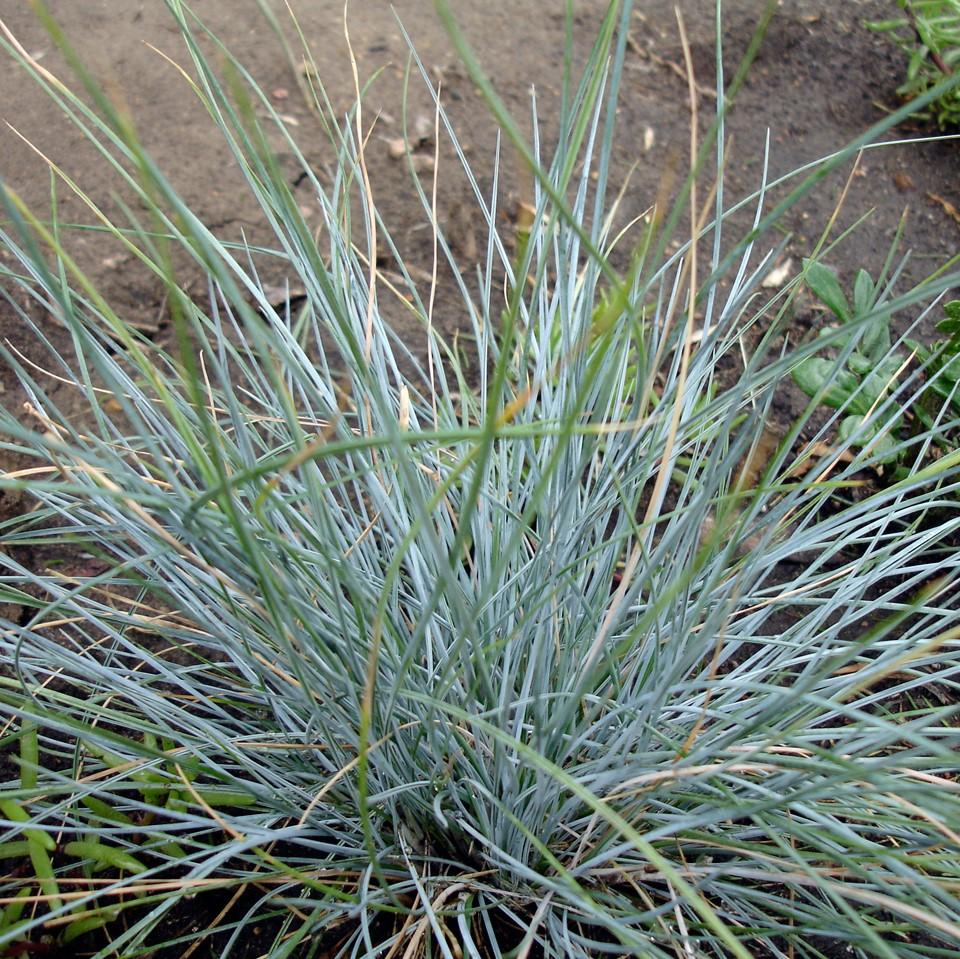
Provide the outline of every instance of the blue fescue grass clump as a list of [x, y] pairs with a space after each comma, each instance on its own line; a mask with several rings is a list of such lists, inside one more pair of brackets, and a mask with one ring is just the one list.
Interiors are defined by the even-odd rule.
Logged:
[[[33, 466], [4, 476], [4, 488], [28, 489], [36, 508], [3, 524], [2, 596], [28, 609], [20, 624], [4, 623], [0, 702], [21, 768], [0, 794], [7, 833], [0, 850], [34, 863], [4, 880], [1, 944], [92, 935], [96, 956], [143, 956], [161, 940], [182, 950], [217, 931], [219, 956], [237, 955], [255, 926], [275, 937], [268, 956], [817, 956], [838, 945], [862, 956], [948, 955], [960, 945], [960, 789], [955, 782], [960, 619], [957, 601], [960, 455], [933, 456], [944, 416], [895, 440], [906, 475], [885, 485], [863, 483], [882, 455], [835, 432], [843, 409], [816, 431], [807, 413], [771, 447], [762, 437], [775, 393], [826, 341], [774, 350], [801, 277], [778, 292], [761, 286], [777, 251], [760, 246], [784, 210], [880, 131], [797, 176], [789, 200], [766, 213], [768, 183], [752, 199], [756, 227], [744, 238], [728, 236], [729, 202], [722, 185], [724, 80], [718, 55], [719, 116], [705, 145], [691, 138], [691, 176], [676, 211], [655, 211], [637, 239], [619, 238], [609, 198], [613, 124], [630, 7], [611, 6], [579, 84], [567, 78], [555, 155], [524, 143], [465, 47], [465, 64], [536, 180], [530, 239], [512, 256], [501, 232], [498, 162], [484, 191], [463, 159], [487, 242], [478, 276], [460, 281], [463, 315], [477, 345], [473, 380], [432, 326], [431, 295], [402, 264], [403, 288], [376, 272], [376, 250], [392, 246], [366, 175], [362, 108], [340, 120], [319, 100], [338, 160], [328, 186], [304, 163], [324, 219], [318, 245], [277, 169], [256, 116], [270, 104], [237, 62], [219, 80], [200, 24], [179, 0], [169, 0], [192, 62], [191, 83], [230, 145], [276, 239], [255, 251], [220, 240], [184, 204], [140, 146], [132, 126], [91, 83], [84, 101], [7, 40], [150, 213], [151, 223], [117, 225], [93, 208], [99, 226], [164, 280], [180, 346], [168, 355], [133, 330], [69, 258], [69, 232], [56, 216], [42, 222], [6, 187], [3, 274], [24, 324], [46, 312], [70, 330], [73, 351], [51, 349], [46, 372], [5, 347], [29, 396], [34, 424], [4, 414], [5, 449], [32, 457]], [[921, 369], [901, 368], [863, 417], [879, 433], [928, 391]], [[95, 557], [100, 565], [80, 576], [21, 566], [15, 547], [31, 543]], [[943, 275], [910, 292], [885, 291], [883, 311], [919, 322], [957, 278]], [[306, 292], [302, 307], [273, 306], [254, 264], [272, 256]], [[176, 933], [166, 921], [213, 891], [225, 906], [201, 932]], [[49, 396], [51, 379], [69, 382], [87, 403], [81, 418], [66, 417]], [[190, 254], [209, 281], [191, 296], [172, 269], [173, 249]], [[402, 342], [385, 317], [399, 305], [422, 326], [424, 351]], [[666, 253], [682, 207], [704, 239]], [[420, 193], [439, 253], [452, 260], [426, 189]], [[844, 331], [835, 377], [872, 318]], [[743, 371], [731, 384], [716, 375], [722, 358], [736, 356]], [[632, 244], [625, 273], [611, 265], [615, 243]], [[438, 127], [458, 146], [438, 103]], [[745, 334], [766, 330], [748, 353]]]

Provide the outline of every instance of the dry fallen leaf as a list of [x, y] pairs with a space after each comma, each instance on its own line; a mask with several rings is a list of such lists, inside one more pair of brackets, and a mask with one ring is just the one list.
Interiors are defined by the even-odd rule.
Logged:
[[778, 289], [788, 280], [792, 272], [793, 264], [792, 258], [787, 258], [782, 264], [773, 268], [761, 282], [761, 287], [769, 289]]
[[268, 303], [275, 308], [283, 306], [292, 300], [306, 296], [306, 289], [300, 284], [279, 284], [261, 283], [261, 289]]
[[960, 227], [960, 212], [954, 204], [937, 194], [928, 192], [927, 195], [930, 200], [940, 205], [948, 216], [950, 216]]
[[819, 460], [836, 455], [839, 462], [848, 464], [854, 461], [854, 454], [849, 448], [842, 450], [838, 455], [830, 444], [819, 440], [807, 450], [804, 459], [798, 462], [787, 475], [787, 479], [795, 479], [803, 476], [808, 470], [814, 460]]
[[899, 190], [903, 192], [914, 188], [914, 182], [908, 173], [901, 171], [896, 171], [892, 177], [895, 187]]

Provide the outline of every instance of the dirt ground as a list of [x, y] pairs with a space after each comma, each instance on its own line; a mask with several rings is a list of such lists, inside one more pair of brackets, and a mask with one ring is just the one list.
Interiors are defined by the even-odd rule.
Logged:
[[[729, 195], [749, 194], [759, 184], [764, 138], [770, 132], [773, 177], [842, 147], [897, 105], [895, 90], [903, 71], [902, 56], [887, 40], [868, 31], [862, 22], [892, 15], [894, 0], [783, 0], [729, 122]], [[211, 122], [175, 69], [157, 51], [185, 65], [188, 57], [162, 0], [48, 0], [48, 6], [79, 53], [115, 98], [125, 103], [147, 147], [197, 215], [225, 239], [257, 238], [262, 227], [256, 206]], [[388, 224], [413, 265], [429, 268], [430, 238], [422, 209], [402, 163], [391, 156], [390, 141], [401, 136], [401, 98], [408, 48], [398, 17], [432, 78], [442, 83], [444, 103], [482, 183], [490, 176], [495, 132], [478, 93], [466, 78], [429, 0], [397, 0], [396, 15], [384, 0], [352, 0], [347, 22], [361, 78], [381, 70], [365, 101], [365, 117], [378, 117], [368, 152], [374, 193]], [[909, 208], [901, 249], [913, 252], [901, 288], [923, 278], [960, 249], [960, 141], [893, 146], [863, 155], [835, 233], [870, 209], [873, 216], [830, 256], [847, 282], [859, 267], [879, 271], [905, 209]], [[614, 180], [621, 183], [635, 164], [624, 204], [624, 219], [645, 209], [654, 198], [665, 169], [687, 153], [689, 109], [673, 0], [637, 0], [623, 87]], [[115, 211], [119, 182], [38, 86], [10, 57], [0, 56], [0, 117], [16, 130], [0, 126], [0, 176], [42, 217], [49, 215], [50, 181], [39, 153], [68, 172], [103, 209]], [[561, 0], [490, 0], [482, 5], [459, 0], [454, 5], [463, 28], [502, 97], [519, 119], [530, 116], [530, 85], [535, 85], [545, 142], [549, 143], [558, 103], [564, 32]], [[267, 90], [320, 177], [334, 159], [315, 116], [300, 93], [296, 73], [252, 0], [194, 0], [193, 8]], [[94, 233], [76, 234], [70, 248], [116, 310], [165, 344], [169, 335], [162, 286]], [[334, 106], [346, 113], [355, 97], [340, 0], [291, 0]], [[457, 253], [467, 267], [481, 238], [473, 234], [472, 200], [449, 145], [441, 143], [440, 212]], [[849, 166], [789, 214], [783, 224], [792, 234], [785, 256], [795, 264], [810, 251], [833, 211], [849, 172]], [[43, 66], [68, 79], [61, 57], [24, 2], [0, 4], [0, 19]], [[714, 74], [713, 0], [680, 0], [701, 86], [711, 88]], [[725, 62], [731, 75], [765, 5], [764, 0], [725, 0]], [[586, 55], [606, 4], [604, 0], [577, 2], [577, 56]], [[34, 336], [8, 305], [0, 300], [0, 335], [29, 355], [37, 355]], [[307, 216], [318, 217], [291, 155], [279, 156]], [[60, 218], [89, 223], [92, 216], [81, 200], [60, 188]], [[17, 411], [23, 398], [10, 370], [0, 366], [0, 400]], [[417, 78], [411, 82], [409, 116], [433, 119], [428, 97]], [[65, 331], [35, 312], [32, 316], [54, 343], [68, 344]], [[524, 188], [507, 156], [507, 195], [521, 200]], [[51, 385], [51, 399], [70, 410], [71, 387]], [[931, 132], [909, 125], [888, 136], [896, 142]], [[459, 321], [452, 298], [438, 324], [450, 329]], [[19, 504], [0, 501], [0, 519]], [[283, 21], [282, 0], [267, 0]], [[10, 469], [11, 458], [0, 453], [0, 469]], [[281, 285], [283, 271], [264, 279]], [[704, 95], [702, 110], [714, 106]]]
[[[763, 141], [769, 129], [773, 176], [838, 149], [894, 107], [903, 58], [885, 39], [864, 29], [863, 21], [892, 15], [894, 0], [783, 0], [729, 123], [729, 196], [749, 193], [759, 183]], [[157, 51], [185, 65], [188, 58], [165, 4], [157, 0], [50, 0], [49, 8], [76, 49], [114, 98], [125, 104], [149, 150], [195, 212], [225, 239], [256, 238], [262, 227], [258, 211], [220, 137], [176, 70]], [[353, 0], [347, 20], [361, 78], [381, 71], [366, 99], [367, 122], [378, 116], [367, 152], [376, 199], [401, 248], [414, 264], [429, 265], [430, 235], [403, 162], [391, 158], [389, 141], [401, 136], [401, 94], [408, 49], [398, 17], [432, 78], [442, 82], [445, 104], [482, 182], [491, 167], [495, 131], [477, 92], [466, 78], [429, 1], [409, 0], [392, 7], [381, 0]], [[904, 281], [919, 280], [960, 248], [960, 223], [942, 201], [960, 208], [960, 142], [888, 147], [865, 155], [851, 186], [839, 227], [872, 209], [874, 215], [830, 257], [843, 274], [880, 267], [904, 209], [910, 207], [902, 249], [914, 251]], [[636, 163], [624, 203], [624, 218], [643, 210], [655, 197], [664, 169], [686, 158], [689, 111], [673, 0], [637, 0], [623, 90], [615, 178], [622, 180]], [[39, 152], [68, 172], [99, 206], [113, 212], [120, 183], [41, 89], [11, 58], [0, 59], [0, 115], [16, 130], [0, 127], [0, 174], [41, 217], [49, 211], [51, 185]], [[464, 30], [504, 100], [521, 120], [529, 116], [532, 84], [547, 144], [557, 107], [564, 33], [563, 4], [546, 0], [525, 4], [495, 0], [482, 6], [461, 1], [454, 6]], [[272, 95], [312, 165], [322, 174], [333, 157], [331, 149], [300, 91], [293, 68], [252, 0], [195, 0], [194, 9]], [[73, 236], [70, 249], [116, 309], [164, 343], [167, 335], [163, 287], [98, 235]], [[328, 0], [293, 3], [334, 107], [346, 112], [354, 97], [341, 3]], [[440, 211], [455, 249], [466, 265], [476, 249], [470, 196], [448, 144], [440, 155]], [[790, 214], [783, 225], [794, 233], [787, 253], [795, 264], [811, 248], [836, 204], [848, 168]], [[700, 85], [714, 84], [713, 0], [682, 0]], [[2, 18], [24, 48], [55, 74], [70, 77], [53, 44], [25, 4], [12, 5]], [[765, 4], [763, 0], [728, 0], [723, 5], [728, 76], [732, 74]], [[580, 57], [588, 50], [605, 5], [604, 0], [578, 2], [576, 42]], [[35, 335], [0, 301], [0, 334], [30, 353]], [[408, 113], [413, 121], [432, 122], [432, 110], [421, 80], [413, 78]], [[90, 223], [92, 216], [77, 197], [60, 188], [60, 219]], [[0, 370], [4, 403], [16, 408], [21, 398], [10, 370]], [[507, 157], [507, 194], [516, 199], [522, 194]], [[301, 177], [292, 156], [280, 149], [292, 185]], [[296, 193], [309, 218], [315, 204], [302, 183]], [[899, 129], [891, 139], [905, 139], [928, 131]], [[55, 342], [64, 332], [37, 317]], [[55, 401], [71, 405], [64, 386], [54, 392]], [[288, 24], [281, 0], [270, 0], [280, 19]], [[456, 326], [458, 316], [440, 316], [440, 325]], [[707, 115], [714, 103], [704, 95], [701, 109]], [[266, 279], [283, 283], [282, 271]]]

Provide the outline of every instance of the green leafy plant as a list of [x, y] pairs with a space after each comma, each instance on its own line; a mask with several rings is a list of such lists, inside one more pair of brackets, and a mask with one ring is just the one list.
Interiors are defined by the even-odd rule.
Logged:
[[[843, 414], [837, 427], [839, 438], [871, 453], [879, 467], [898, 466], [904, 448], [899, 439], [919, 424], [920, 430], [938, 429], [937, 444], [940, 448], [956, 449], [954, 421], [960, 409], [960, 301], [949, 301], [944, 308], [946, 316], [936, 328], [949, 336], [928, 346], [908, 337], [902, 341], [913, 355], [900, 348], [891, 348], [890, 315], [878, 286], [864, 269], [857, 272], [851, 303], [845, 295], [834, 271], [817, 261], [805, 261], [803, 278], [810, 290], [829, 310], [838, 324], [820, 330], [819, 337], [828, 347], [802, 359], [792, 371], [794, 382], [812, 399]], [[899, 385], [918, 365], [930, 388], [908, 401], [897, 392]], [[903, 477], [904, 467], [895, 470], [893, 475]]]
[[47, 910], [63, 913], [57, 934], [44, 937], [65, 945], [114, 921], [121, 910], [109, 905], [77, 909], [72, 907], [57, 878], [66, 862], [71, 871], [89, 875], [109, 869], [118, 874], [136, 875], [147, 870], [141, 861], [121, 846], [103, 839], [99, 815], [105, 813], [105, 822], [130, 821], [110, 806], [88, 799], [84, 801], [91, 813], [89, 834], [60, 846], [51, 830], [34, 828], [29, 809], [36, 796], [41, 772], [39, 730], [34, 722], [27, 718], [15, 735], [19, 741], [20, 789], [0, 791], [0, 813], [11, 826], [0, 843], [0, 861], [28, 860], [34, 874], [0, 910], [0, 941], [8, 943], [7, 955], [28, 954], [32, 947], [44, 947], [46, 943], [33, 941], [29, 934], [35, 925], [26, 914], [28, 907], [41, 903]]
[[[484, 191], [437, 101], [440, 128], [461, 160], [486, 231], [486, 255], [473, 285], [461, 274], [438, 224], [430, 191], [414, 178], [439, 257], [447, 255], [477, 357], [471, 379], [432, 322], [432, 294], [401, 261], [401, 281], [379, 272], [377, 250], [395, 250], [366, 171], [363, 102], [341, 119], [318, 93], [316, 105], [330, 132], [331, 176], [322, 183], [259, 88], [179, 0], [170, 3], [191, 61], [191, 87], [214, 118], [273, 232], [269, 246], [228, 241], [203, 225], [143, 149], [132, 126], [75, 61], [85, 96], [73, 92], [8, 38], [7, 50], [34, 72], [149, 215], [149, 223], [111, 221], [71, 179], [104, 233], [164, 281], [180, 347], [168, 353], [137, 333], [77, 266], [53, 189], [50, 217], [39, 217], [5, 184], [0, 269], [12, 308], [49, 352], [45, 365], [4, 346], [42, 430], [3, 414], [4, 448], [34, 460], [1, 485], [30, 492], [35, 508], [0, 525], [3, 595], [28, 611], [0, 631], [0, 712], [37, 736], [29, 801], [3, 811], [7, 829], [35, 844], [54, 834], [95, 870], [107, 850], [134, 858], [60, 902], [34, 893], [48, 866], [2, 878], [0, 899], [20, 912], [16, 941], [85, 910], [123, 907], [125, 915], [86, 951], [102, 958], [190, 948], [208, 934], [218, 957], [238, 956], [256, 928], [270, 957], [345, 956], [821, 956], [836, 946], [859, 956], [945, 955], [960, 947], [960, 790], [956, 787], [960, 606], [957, 602], [960, 454], [925, 462], [934, 427], [895, 442], [908, 474], [854, 503], [838, 496], [872, 459], [861, 443], [842, 437], [826, 458], [800, 437], [815, 401], [748, 483], [741, 479], [781, 382], [824, 344], [777, 349], [794, 287], [773, 294], [761, 285], [777, 252], [758, 249], [785, 209], [907, 112], [906, 108], [835, 155], [733, 202], [724, 187], [724, 115], [743, 73], [727, 85], [718, 48], [718, 115], [703, 145], [693, 116], [689, 179], [679, 201], [631, 242], [626, 272], [615, 270], [610, 161], [631, 6], [611, 4], [580, 79], [566, 73], [554, 154], [526, 144], [441, 3], [467, 71], [534, 180], [534, 217], [518, 263], [500, 234], [499, 156]], [[268, 115], [314, 190], [324, 229], [309, 227], [268, 144], [261, 116]], [[95, 554], [107, 568], [68, 575], [24, 566], [16, 547], [32, 544]], [[883, 301], [860, 280], [854, 306], [911, 315], [958, 281], [949, 274]], [[271, 301], [257, 266], [280, 265], [306, 291], [300, 313]], [[733, 384], [716, 372], [758, 322], [765, 331]], [[72, 350], [59, 349], [35, 324], [33, 310], [49, 313], [70, 330]], [[426, 356], [418, 355], [387, 318], [398, 311], [420, 324]], [[206, 894], [226, 903], [200, 933], [183, 920]], [[49, 384], [65, 382], [83, 401], [82, 414], [65, 414]], [[863, 404], [861, 434], [887, 427], [887, 410]], [[203, 292], [174, 271], [174, 250], [206, 277]], [[730, 218], [752, 203], [756, 228], [731, 237]], [[704, 231], [671, 246], [682, 211]], [[50, 857], [53, 878], [63, 889], [76, 862]], [[698, 181], [716, 182], [710, 215], [699, 208]], [[923, 378], [902, 384], [914, 400], [933, 391]], [[789, 192], [772, 214], [763, 214], [774, 186]], [[890, 363], [890, 344], [872, 343], [876, 365]]]
[[942, 405], [942, 401], [947, 401], [954, 412], [960, 413], [960, 300], [953, 300], [944, 305], [945, 318], [937, 324], [938, 331], [947, 334], [947, 338], [935, 341], [930, 347], [913, 340], [906, 340], [907, 344], [924, 364], [925, 375], [930, 379], [933, 393], [938, 399], [917, 405], [916, 413], [925, 426], [931, 426]]
[[882, 463], [895, 460], [904, 449], [898, 442], [898, 432], [904, 420], [899, 406], [885, 402], [894, 390], [905, 366], [903, 353], [891, 348], [890, 324], [891, 312], [885, 305], [881, 290], [866, 270], [859, 270], [855, 279], [852, 302], [848, 300], [834, 272], [818, 261], [805, 260], [803, 278], [810, 290], [830, 310], [839, 325], [821, 330], [821, 339], [828, 342], [835, 355], [828, 357], [820, 354], [804, 357], [792, 371], [794, 381], [810, 397], [827, 406], [844, 412], [838, 428], [840, 440], [870, 451]]
[[917, 111], [917, 115], [925, 119], [933, 119], [943, 129], [960, 125], [960, 0], [897, 0], [906, 13], [903, 17], [868, 23], [871, 29], [889, 34], [896, 43], [908, 56], [906, 81], [897, 89], [902, 96], [912, 99], [939, 85], [943, 90], [932, 102]]

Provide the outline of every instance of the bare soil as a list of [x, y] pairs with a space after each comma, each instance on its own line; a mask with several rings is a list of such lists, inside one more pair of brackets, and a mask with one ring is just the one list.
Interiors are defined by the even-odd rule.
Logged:
[[[901, 54], [862, 24], [892, 15], [893, 0], [790, 0], [782, 3], [729, 121], [728, 196], [748, 194], [760, 183], [764, 140], [769, 133], [771, 178], [841, 148], [898, 105], [895, 92], [904, 68]], [[198, 216], [226, 240], [256, 239], [264, 234], [260, 215], [225, 144], [181, 77], [160, 52], [187, 67], [190, 62], [164, 3], [141, 0], [48, 0], [48, 6], [83, 60], [117, 101], [125, 104], [146, 146]], [[960, 141], [891, 146], [863, 154], [833, 234], [869, 210], [873, 215], [830, 255], [848, 287], [859, 267], [878, 272], [906, 209], [902, 249], [913, 251], [901, 287], [916, 283], [960, 250]], [[621, 214], [625, 222], [653, 202], [666, 170], [685, 167], [690, 116], [673, 0], [637, 0], [621, 101], [614, 181], [630, 179]], [[430, 232], [404, 164], [391, 156], [390, 141], [402, 137], [402, 91], [409, 46], [389, 4], [380, 0], [354, 0], [349, 10], [349, 34], [362, 79], [380, 71], [364, 101], [367, 124], [377, 118], [367, 148], [374, 193], [388, 224], [409, 262], [427, 271], [430, 265]], [[116, 216], [123, 185], [40, 87], [11, 59], [0, 58], [0, 135], [0, 175], [41, 218], [49, 215], [51, 193], [45, 160], [63, 168], [98, 206]], [[455, 3], [460, 23], [503, 99], [528, 129], [533, 85], [546, 145], [555, 129], [564, 42], [563, 3], [490, 0], [483, 4]], [[194, 0], [194, 9], [269, 93], [321, 178], [336, 159], [298, 85], [296, 72], [251, 0]], [[445, 107], [483, 183], [489, 179], [496, 133], [478, 92], [466, 77], [429, 2], [398, 2], [396, 11], [432, 80], [441, 82]], [[170, 340], [162, 285], [95, 232], [75, 234], [70, 249], [115, 309], [166, 345]], [[333, 105], [346, 114], [355, 96], [340, 0], [302, 0], [293, 4]], [[473, 201], [449, 144], [440, 143], [440, 214], [466, 269], [484, 245], [474, 232]], [[788, 214], [783, 224], [792, 234], [785, 254], [796, 265], [810, 251], [830, 218], [851, 171], [848, 165]], [[4, 4], [0, 17], [28, 52], [60, 77], [71, 78], [62, 57], [25, 4]], [[713, 0], [681, 0], [699, 83], [709, 90], [714, 78]], [[726, 70], [731, 77], [766, 3], [761, 0], [726, 0], [724, 34]], [[35, 334], [8, 304], [0, 301], [0, 335], [29, 356], [39, 357]], [[606, 0], [577, 2], [576, 55], [586, 57]], [[294, 160], [277, 140], [281, 163], [308, 217], [318, 215]], [[58, 189], [60, 220], [88, 224], [94, 219], [84, 202], [61, 185]], [[433, 119], [429, 98], [415, 74], [406, 111], [413, 122]], [[68, 335], [34, 306], [22, 305], [51, 341], [68, 349]], [[0, 367], [0, 400], [20, 411], [23, 395], [10, 370]], [[522, 200], [526, 185], [505, 153], [506, 196]], [[441, 298], [438, 324], [450, 331], [462, 322], [455, 299]], [[78, 400], [67, 385], [49, 384], [52, 401], [69, 410]], [[931, 131], [908, 125], [887, 138], [899, 142]], [[218, 955], [216, 940], [193, 952], [194, 959]], [[0, 519], [21, 508], [0, 499]], [[14, 458], [0, 453], [0, 470], [13, 467]], [[713, 101], [704, 93], [700, 109], [709, 115]], [[279, 285], [286, 279], [280, 270], [266, 280]], [[260, 954], [253, 942], [240, 956]], [[283, 21], [283, 3], [270, 2]]]
[[[760, 184], [764, 139], [769, 134], [771, 178], [839, 149], [897, 105], [895, 90], [903, 68], [902, 55], [862, 23], [891, 14], [892, 0], [792, 0], [781, 5], [729, 122], [728, 197], [747, 195]], [[194, 211], [226, 240], [265, 236], [258, 209], [210, 118], [163, 54], [189, 68], [189, 59], [164, 3], [54, 0], [48, 6], [81, 57], [115, 100], [125, 105], [145, 145]], [[960, 207], [960, 142], [885, 147], [863, 155], [833, 235], [870, 209], [873, 216], [829, 256], [846, 280], [861, 266], [877, 273], [905, 210], [909, 208], [902, 248], [913, 252], [902, 286], [920, 280], [960, 248], [960, 223], [947, 206]], [[685, 171], [690, 112], [673, 0], [638, 0], [622, 94], [614, 182], [630, 178], [621, 213], [624, 222], [650, 205], [667, 170]], [[376, 199], [403, 253], [414, 266], [430, 266], [430, 232], [404, 163], [390, 157], [390, 141], [402, 137], [402, 90], [409, 45], [388, 3], [355, 0], [347, 23], [362, 79], [380, 71], [365, 99], [365, 118], [373, 128], [367, 155]], [[0, 126], [0, 174], [42, 218], [50, 212], [50, 183], [43, 158], [63, 168], [99, 207], [122, 218], [114, 198], [124, 186], [39, 86], [11, 59], [0, 61], [0, 116], [15, 129]], [[529, 126], [532, 85], [547, 145], [555, 128], [564, 41], [563, 4], [540, 1], [526, 6], [495, 0], [483, 5], [456, 3], [459, 20], [500, 94], [523, 126]], [[284, 52], [251, 0], [196, 0], [196, 11], [271, 95], [321, 179], [335, 159]], [[444, 103], [482, 183], [492, 166], [495, 129], [428, 2], [398, 4], [398, 15], [431, 78], [442, 83]], [[99, 234], [72, 236], [70, 250], [117, 311], [166, 343], [169, 335], [162, 284]], [[332, 103], [345, 114], [355, 96], [340, 2], [313, 2], [294, 5]], [[448, 143], [440, 144], [440, 215], [465, 270], [484, 245], [474, 231], [473, 200]], [[793, 234], [786, 253], [796, 266], [829, 222], [850, 167], [831, 178], [786, 217], [783, 226]], [[699, 83], [705, 91], [714, 85], [713, 0], [685, 0], [682, 5]], [[60, 77], [71, 77], [54, 45], [23, 3], [2, 17], [26, 50]], [[726, 70], [731, 77], [764, 7], [764, 0], [729, 0], [724, 5]], [[604, 0], [577, 3], [576, 53], [585, 57], [605, 6]], [[26, 353], [35, 353], [35, 334], [0, 301], [0, 334]], [[432, 125], [433, 112], [420, 77], [413, 76], [406, 110], [411, 123]], [[308, 216], [318, 216], [301, 171], [278, 138], [280, 159]], [[63, 222], [92, 223], [94, 218], [82, 200], [60, 185], [59, 214]], [[507, 199], [522, 200], [528, 189], [508, 150], [504, 156]], [[10, 370], [0, 373], [6, 405], [14, 409], [22, 399]], [[461, 313], [452, 297], [437, 317], [441, 327], [457, 327]], [[55, 343], [66, 335], [35, 308], [27, 309]], [[71, 408], [70, 387], [53, 387], [53, 399]], [[930, 131], [900, 128], [889, 139], [904, 140]], [[714, 103], [704, 94], [700, 111], [708, 117]], [[281, 285], [286, 277], [279, 270], [269, 280]]]

